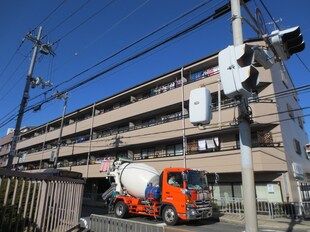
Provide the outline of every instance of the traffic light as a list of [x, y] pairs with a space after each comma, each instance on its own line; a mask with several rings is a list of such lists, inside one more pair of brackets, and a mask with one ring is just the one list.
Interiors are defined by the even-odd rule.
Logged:
[[210, 122], [212, 118], [212, 99], [210, 91], [207, 88], [203, 87], [204, 88], [199, 88], [191, 90], [190, 94], [189, 103], [189, 110], [190, 122], [195, 125], [203, 125], [210, 124]]
[[305, 43], [302, 36], [299, 25], [295, 27], [284, 30], [277, 30], [273, 31], [269, 37], [269, 39], [279, 58], [284, 61], [288, 59], [289, 59], [292, 54], [297, 53], [303, 51], [305, 47]]
[[225, 95], [231, 98], [240, 97], [238, 96], [250, 97], [252, 94], [252, 90], [256, 88], [259, 83], [259, 73], [257, 69], [253, 65], [254, 61], [255, 53], [251, 46], [246, 44], [235, 46], [229, 46], [225, 49], [219, 52], [218, 58], [220, 73], [221, 81]]

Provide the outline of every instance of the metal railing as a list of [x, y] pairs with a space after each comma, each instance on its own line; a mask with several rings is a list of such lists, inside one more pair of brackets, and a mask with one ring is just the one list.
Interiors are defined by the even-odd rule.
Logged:
[[104, 231], [115, 232], [119, 231], [124, 232], [135, 232], [139, 231], [154, 232], [165, 232], [166, 230], [165, 226], [163, 225], [159, 225], [153, 224], [134, 221], [122, 219], [115, 218], [107, 216], [92, 214], [91, 213], [90, 220], [90, 231], [93, 232], [100, 232]]
[[[296, 218], [297, 217], [306, 218], [310, 217], [310, 202], [295, 203], [273, 202], [267, 200], [261, 199], [257, 199], [256, 204], [257, 214], [262, 215], [268, 215], [272, 219], [284, 217]], [[226, 197], [222, 197], [219, 199], [213, 199], [214, 206], [220, 211], [224, 213], [233, 214], [239, 215], [240, 219], [242, 216], [243, 218], [244, 210], [243, 198]]]
[[36, 173], [29, 173], [6, 170], [0, 168], [0, 231], [38, 231], [42, 232], [47, 231], [67, 231], [78, 226], [81, 213], [83, 191], [85, 182], [81, 179], [75, 179], [57, 176], [52, 176], [56, 174]]

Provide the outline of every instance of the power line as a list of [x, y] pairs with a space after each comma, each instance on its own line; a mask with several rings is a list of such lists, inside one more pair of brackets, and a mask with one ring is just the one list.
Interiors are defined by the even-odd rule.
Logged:
[[94, 40], [93, 40], [83, 48], [79, 51], [79, 53], [84, 50], [91, 46], [93, 44], [100, 39], [102, 39], [103, 35], [110, 31], [116, 27], [131, 16], [132, 15], [135, 13], [150, 1], [151, 0], [147, 0], [145, 1], [128, 14], [122, 18], [117, 22], [115, 23], [109, 28], [100, 35]]
[[[70, 88], [68, 88], [66, 92], [70, 91], [84, 84], [85, 84], [101, 75], [114, 69], [130, 61], [135, 59], [156, 48], [182, 35], [187, 33], [201, 25], [203, 25], [204, 22], [213, 17], [214, 14], [201, 21], [181, 32], [150, 48], [145, 51], [139, 53], [125, 60], [96, 75]], [[43, 101], [33, 105], [29, 107], [24, 111], [26, 112], [30, 110], [32, 110], [43, 104], [48, 102], [54, 99], [55, 97], [56, 96], [51, 96]], [[205, 4], [207, 3], [203, 3], [198, 6], [187, 12], [179, 17], [180, 18], [184, 17], [184, 15], [188, 14], [193, 11], [194, 11]], [[176, 20], [174, 20], [170, 22], [166, 25], [170, 24]], [[0, 128], [5, 125], [1, 124]], [[8, 120], [12, 122], [12, 118]], [[98, 65], [98, 64], [99, 63], [95, 64]]]
[[21, 42], [15, 51], [12, 55], [8, 62], [5, 66], [3, 70], [1, 71], [0, 75], [1, 77], [6, 70], [13, 60], [15, 56], [18, 52], [23, 44], [25, 40], [25, 38], [23, 38]]
[[288, 95], [295, 94], [296, 92], [300, 92], [309, 91], [310, 87], [310, 84], [306, 85], [300, 86], [296, 88], [292, 88], [285, 90], [281, 91], [271, 94], [269, 94], [259, 97], [260, 100], [265, 100], [271, 98], [275, 98], [284, 97]]
[[[290, 110], [280, 112], [269, 114], [257, 116], [252, 117], [255, 118], [257, 118], [266, 116], [270, 116], [272, 115], [286, 113], [292, 111], [299, 111], [307, 109], [309, 109], [309, 107], [305, 107], [301, 108]], [[279, 93], [282, 95], [280, 96], [286, 96], [283, 94], [291, 95], [292, 88], [287, 90], [276, 93], [275, 93], [271, 95], [275, 96]], [[0, 126], [0, 128], [9, 122], [15, 119], [17, 117], [14, 115], [10, 118], [6, 120], [8, 121], [3, 122]], [[307, 85], [296, 88], [295, 90], [303, 91], [305, 90], [305, 87], [310, 87]], [[262, 96], [261, 98], [258, 98], [258, 100], [264, 100], [266, 96], [271, 97], [270, 93], [269, 95]], [[215, 124], [215, 127], [217, 127], [217, 124]], [[226, 123], [230, 122], [231, 121], [227, 121]], [[224, 121], [223, 123], [225, 123]]]
[[77, 29], [93, 18], [104, 10], [114, 2], [117, 0], [112, 0], [109, 2], [100, 9], [93, 14], [85, 20], [72, 29], [60, 38], [55, 42], [53, 44], [59, 43], [60, 41], [69, 35]]
[[[0, 91], [3, 95], [4, 96], [0, 97], [0, 103], [6, 96], [7, 98], [8, 94], [13, 88], [9, 88], [6, 92], [3, 92], [3, 91], [7, 85], [8, 83], [12, 82], [12, 78], [21, 67], [24, 63], [28, 57], [25, 57], [19, 64], [12, 74], [9, 77], [8, 75], [8, 79], [2, 83], [1, 88], [0, 86]], [[16, 82], [13, 86], [16, 86]]]
[[[46, 95], [47, 93], [52, 91], [67, 83], [84, 74], [92, 69], [109, 60], [120, 54], [125, 51], [137, 44], [143, 41], [153, 35], [164, 29], [169, 26], [181, 19], [194, 12], [204, 6], [208, 3], [212, 1], [213, 0], [207, 0], [194, 7], [188, 11], [175, 18], [167, 23], [151, 32], [125, 47], [119, 50], [108, 57], [103, 59], [95, 64], [80, 72], [68, 79], [56, 85], [50, 89], [43, 93], [44, 94]], [[43, 94], [40, 94], [40, 95], [33, 97], [30, 101], [35, 99], [41, 96]]]
[[[158, 138], [159, 135], [162, 134], [174, 132], [179, 132], [183, 130], [183, 128], [179, 128], [181, 129], [176, 129], [166, 130], [158, 132], [153, 132], [147, 133], [131, 136], [120, 136], [119, 139], [131, 139], [141, 137], [150, 136], [154, 136], [154, 138]], [[91, 140], [92, 143], [97, 143], [113, 141], [115, 140], [115, 137], [111, 138], [102, 138], [94, 140]], [[271, 124], [278, 124], [278, 123], [287, 121], [295, 119], [301, 116], [297, 116], [292, 118], [291, 117], [271, 122], [268, 123]], [[218, 129], [218, 125], [219, 124], [215, 123], [214, 124], [210, 124], [207, 129]], [[229, 125], [224, 125], [218, 133], [222, 133], [223, 128], [224, 129], [233, 129], [233, 127]], [[75, 144], [76, 147], [88, 147], [88, 145], [78, 144], [80, 145]], [[184, 128], [187, 130], [197, 128], [194, 126]], [[109, 147], [113, 148], [115, 146], [111, 145], [106, 145], [108, 146], [101, 146], [102, 147]], [[99, 146], [101, 145], [92, 145], [92, 147], [101, 147]], [[305, 117], [309, 117], [310, 115], [310, 114], [307, 114], [303, 116]], [[231, 121], [226, 121], [222, 124], [227, 124]], [[267, 114], [265, 115], [261, 115], [264, 116], [268, 116], [271, 114]], [[280, 113], [288, 113], [284, 111]], [[135, 145], [133, 144], [126, 144], [129, 145]], [[108, 136], [112, 136], [112, 133], [111, 135]], [[310, 108], [310, 107], [306, 107], [309, 108]]]
[[263, 7], [267, 13], [274, 24], [279, 31], [280, 29], [280, 28], [277, 23], [272, 16], [272, 15], [265, 4], [264, 4], [263, 0], [260, 0], [261, 3]]
[[309, 68], [301, 58], [299, 55], [300, 54], [294, 54], [296, 55], [298, 59], [306, 69], [310, 74], [310, 69]]
[[[64, 91], [66, 92], [70, 91], [92, 80], [105, 73], [110, 71], [119, 66], [125, 64], [125, 63], [137, 58], [142, 55], [143, 55], [152, 50], [170, 41], [195, 29], [196, 29], [207, 22], [212, 16], [212, 15], [208, 17], [193, 25], [185, 30], [182, 31], [171, 37], [139, 53], [135, 55], [130, 57], [124, 61], [120, 62], [104, 71], [97, 74], [71, 87]], [[39, 103], [32, 106], [28, 107], [27, 111], [31, 110], [41, 104], [41, 105], [54, 99], [56, 97], [51, 97]]]
[[[293, 93], [296, 93], [307, 92], [305, 93], [309, 92], [310, 85], [306, 85], [295, 88], [289, 89], [271, 94], [266, 95], [256, 98], [258, 99], [253, 99], [254, 102], [258, 100], [266, 100], [270, 98], [275, 98], [275, 97], [279, 98], [280, 97], [284, 97]], [[11, 115], [10, 118], [7, 119], [2, 122], [1, 121], [0, 128], [4, 126], [8, 123], [12, 121], [16, 118], [16, 115]], [[32, 110], [37, 107], [39, 107], [37, 106], [44, 103], [40, 103], [31, 106], [26, 110], [28, 111]], [[54, 99], [49, 99], [49, 101], [52, 100]], [[4, 119], [3, 117], [1, 120]]]
[[88, 0], [78, 8], [72, 13], [59, 23], [53, 28], [49, 31], [47, 33], [43, 38], [44, 38], [49, 34], [50, 34], [57, 29], [67, 21], [71, 18], [77, 13], [85, 7], [91, 0]]
[[[62, 91], [63, 92], [68, 92], [81, 86], [97, 78], [102, 75], [111, 71], [117, 68], [122, 65], [140, 57], [157, 48], [169, 42], [194, 30], [203, 25], [211, 19], [212, 19], [213, 15], [211, 15], [198, 22], [182, 31], [150, 47], [134, 55], [133, 55], [126, 59], [116, 64], [111, 66], [105, 70], [102, 71], [78, 83]], [[44, 101], [39, 104], [43, 104], [46, 103], [55, 98], [56, 97], [52, 96], [51, 97]], [[25, 111], [27, 111], [31, 110], [31, 108], [29, 108]]]
[[[267, 13], [278, 30], [280, 30], [280, 28], [276, 21], [275, 21], [267, 7], [264, 3], [263, 0], [260, 0], [261, 3]], [[298, 54], [294, 54], [296, 55], [298, 59], [308, 72], [310, 72], [310, 69], [303, 60], [302, 60]]]
[[34, 31], [41, 25], [49, 18], [64, 4], [66, 0], [63, 0], [59, 5], [46, 16], [33, 30]]

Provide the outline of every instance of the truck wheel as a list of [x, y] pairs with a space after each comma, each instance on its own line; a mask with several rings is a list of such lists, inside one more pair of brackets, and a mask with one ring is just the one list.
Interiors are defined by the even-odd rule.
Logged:
[[118, 218], [127, 218], [129, 214], [129, 209], [127, 204], [122, 201], [118, 201], [115, 206], [115, 216]]
[[176, 211], [174, 207], [169, 205], [167, 205], [163, 210], [162, 216], [163, 220], [167, 225], [171, 225], [171, 226], [175, 225], [178, 221], [178, 219], [179, 219]]

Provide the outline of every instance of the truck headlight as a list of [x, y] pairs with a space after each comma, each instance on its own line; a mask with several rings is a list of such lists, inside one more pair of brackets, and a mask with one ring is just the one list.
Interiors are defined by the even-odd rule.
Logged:
[[194, 205], [192, 204], [187, 203], [186, 205], [186, 209], [189, 210], [194, 208]]

